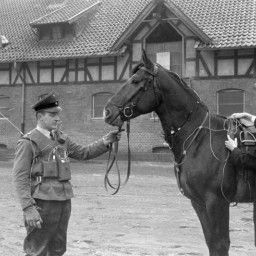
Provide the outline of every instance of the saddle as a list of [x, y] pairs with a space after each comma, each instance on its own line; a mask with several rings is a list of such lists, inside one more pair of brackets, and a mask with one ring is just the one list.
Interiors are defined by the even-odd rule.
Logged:
[[228, 118], [227, 121], [228, 129], [228, 133], [232, 139], [237, 138], [238, 140], [238, 146], [256, 146], [256, 128], [255, 128], [253, 123], [244, 119], [240, 119]]
[[[253, 209], [254, 229], [254, 233], [255, 247], [256, 245], [256, 169], [250, 169], [236, 168], [237, 186], [237, 191], [235, 197], [233, 201], [237, 203], [240, 202], [253, 202]], [[248, 121], [244, 119], [238, 119], [228, 118], [228, 134], [232, 139], [237, 138], [238, 143], [238, 147], [245, 147], [245, 152], [249, 152], [251, 147], [256, 147], [256, 129], [253, 123]]]
[[240, 119], [241, 127], [242, 127], [242, 131], [240, 131], [239, 136], [241, 137], [239, 137], [241, 145], [248, 146], [255, 146], [256, 144], [256, 128], [255, 128], [253, 123], [243, 119]]
[[[256, 147], [256, 129], [253, 123], [248, 121], [244, 119], [240, 119], [228, 118], [227, 121], [228, 129], [228, 133], [231, 138], [234, 139], [236, 138], [238, 143], [238, 147], [243, 149], [245, 152], [249, 152], [251, 148]], [[253, 198], [252, 190], [255, 186], [256, 170], [250, 169], [236, 168], [237, 181], [238, 181], [237, 189], [237, 193], [235, 197], [235, 202], [252, 202]]]

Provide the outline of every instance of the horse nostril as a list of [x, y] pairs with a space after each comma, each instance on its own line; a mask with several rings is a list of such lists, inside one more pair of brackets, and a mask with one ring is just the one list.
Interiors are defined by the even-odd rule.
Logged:
[[104, 114], [105, 118], [108, 118], [111, 114], [111, 110], [109, 109], [105, 109]]

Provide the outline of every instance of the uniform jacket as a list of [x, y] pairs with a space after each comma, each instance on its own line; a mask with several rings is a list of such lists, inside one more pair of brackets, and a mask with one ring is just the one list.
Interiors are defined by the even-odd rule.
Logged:
[[70, 181], [60, 181], [57, 179], [48, 179], [40, 183], [37, 182], [36, 177], [43, 174], [35, 172], [35, 156], [39, 157], [36, 161], [52, 161], [52, 155], [51, 153], [54, 148], [58, 147], [66, 149], [68, 153], [68, 157], [78, 160], [88, 160], [96, 157], [108, 151], [108, 148], [103, 144], [103, 138], [87, 146], [80, 145], [74, 142], [66, 135], [62, 134], [65, 140], [65, 144], [60, 144], [59, 142], [50, 139], [36, 129], [34, 129], [18, 141], [14, 163], [13, 170], [13, 182], [21, 204], [22, 209], [24, 209], [31, 205], [35, 204], [35, 198], [45, 200], [56, 200], [60, 201], [69, 199], [73, 197], [73, 191]]
[[[230, 156], [233, 163], [241, 168], [248, 170], [256, 170], [256, 146], [245, 146], [241, 147], [238, 147], [236, 148], [232, 151]], [[254, 125], [256, 128], [256, 121], [255, 119]]]

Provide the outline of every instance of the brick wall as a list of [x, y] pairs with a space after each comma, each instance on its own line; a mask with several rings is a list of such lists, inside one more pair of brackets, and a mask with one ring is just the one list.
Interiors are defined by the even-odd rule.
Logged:
[[[36, 102], [39, 95], [52, 91], [55, 91], [59, 96], [60, 104], [63, 109], [62, 116], [63, 124], [61, 129], [76, 141], [83, 144], [87, 144], [101, 137], [109, 131], [115, 128], [105, 124], [103, 120], [91, 119], [92, 107], [92, 94], [99, 92], [114, 92], [119, 88], [121, 84], [88, 84], [86, 85], [70, 85], [48, 86], [27, 86], [26, 91], [26, 107], [25, 130], [28, 131], [34, 128], [36, 124], [35, 115], [30, 106]], [[165, 160], [170, 160], [170, 151], [158, 153], [152, 153], [152, 148], [163, 146], [163, 140], [161, 136], [161, 126], [159, 121], [151, 119], [149, 114], [138, 117], [131, 121], [131, 125], [130, 144], [134, 159], [142, 158], [147, 159]], [[191, 84], [193, 88], [197, 91], [202, 100], [207, 104], [212, 113], [216, 113], [217, 105], [217, 90], [235, 88], [245, 90], [245, 110], [256, 115], [256, 104], [255, 100], [256, 92], [255, 87], [256, 79], [247, 79], [228, 79], [206, 80], [193, 80]], [[1, 94], [6, 95], [10, 97], [10, 105], [9, 118], [19, 129], [22, 119], [22, 99], [21, 101], [22, 90], [21, 86], [11, 86], [7, 87], [1, 86]], [[0, 120], [0, 143], [6, 144], [8, 153], [12, 154], [19, 136], [19, 132], [6, 122]], [[122, 158], [126, 158], [127, 146], [127, 142], [126, 133], [123, 133], [119, 148]]]
[[192, 88], [196, 90], [201, 98], [206, 104], [209, 108], [212, 113], [217, 113], [217, 93], [219, 90], [230, 89], [240, 89], [245, 91], [245, 111], [256, 115], [256, 78], [241, 78], [239, 79], [224, 79], [202, 80], [192, 80]]

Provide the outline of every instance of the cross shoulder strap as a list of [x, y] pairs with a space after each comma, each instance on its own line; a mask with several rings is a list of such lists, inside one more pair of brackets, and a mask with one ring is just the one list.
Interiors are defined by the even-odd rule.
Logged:
[[31, 133], [28, 133], [26, 134], [19, 139], [21, 139], [28, 140], [31, 144], [32, 149], [34, 156], [33, 158], [35, 159], [39, 157], [40, 155], [41, 157], [42, 152], [39, 148], [37, 144], [34, 140], [31, 139]]

